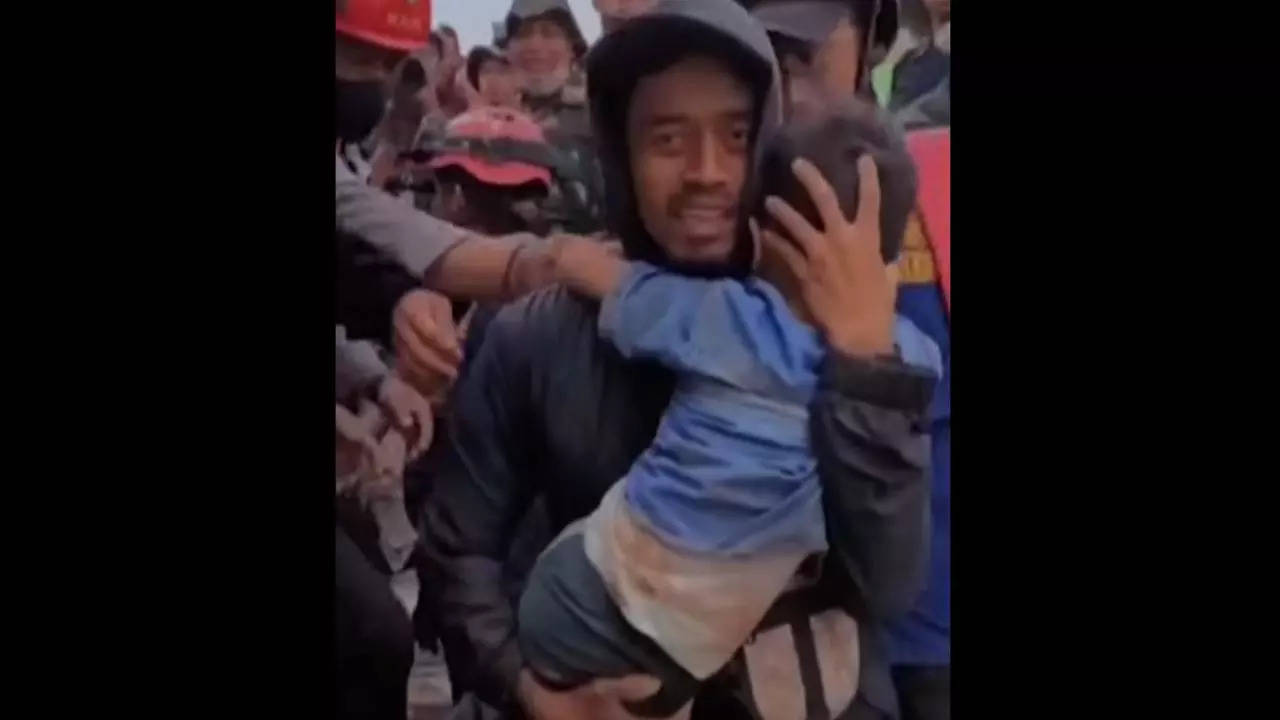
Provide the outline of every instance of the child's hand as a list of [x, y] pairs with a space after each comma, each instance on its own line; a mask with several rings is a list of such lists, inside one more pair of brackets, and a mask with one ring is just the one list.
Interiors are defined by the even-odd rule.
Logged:
[[619, 284], [626, 262], [622, 257], [620, 244], [577, 235], [559, 234], [551, 239], [557, 279], [574, 291], [599, 300], [614, 290]]

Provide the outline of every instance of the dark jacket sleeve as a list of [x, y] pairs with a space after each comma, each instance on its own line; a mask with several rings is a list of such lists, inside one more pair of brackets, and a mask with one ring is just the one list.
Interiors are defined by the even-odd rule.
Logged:
[[826, 361], [811, 417], [813, 442], [822, 482], [830, 552], [851, 585], [851, 602], [856, 615], [868, 620], [883, 620], [906, 612], [922, 589], [928, 560], [929, 454], [926, 413], [937, 378], [929, 371], [892, 359], [863, 360], [831, 354]]
[[426, 580], [433, 584], [440, 634], [452, 676], [493, 707], [503, 707], [511, 698], [522, 662], [515, 635], [515, 608], [504, 589], [503, 568], [518, 524], [538, 491], [530, 461], [529, 410], [531, 404], [529, 348], [537, 347], [527, 298], [498, 312], [486, 329], [479, 350], [466, 367], [451, 397], [450, 443], [423, 513], [422, 539]]
[[420, 281], [412, 275], [397, 262], [354, 235], [338, 231], [336, 235], [336, 294], [335, 323], [345, 327], [349, 339], [356, 340], [372, 340], [390, 348], [392, 314], [396, 304], [404, 294], [421, 285]]

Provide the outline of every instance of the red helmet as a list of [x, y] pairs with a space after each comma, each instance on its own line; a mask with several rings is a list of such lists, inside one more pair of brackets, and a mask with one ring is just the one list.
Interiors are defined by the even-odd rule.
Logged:
[[549, 188], [551, 184], [550, 167], [554, 165], [553, 151], [547, 143], [541, 127], [530, 117], [521, 112], [495, 107], [479, 107], [457, 116], [446, 127], [444, 140], [437, 145], [429, 164], [435, 171], [452, 166], [460, 168], [481, 182], [494, 185], [515, 186], [537, 181]]
[[336, 27], [337, 32], [386, 49], [411, 52], [426, 46], [431, 24], [431, 0], [337, 0]]

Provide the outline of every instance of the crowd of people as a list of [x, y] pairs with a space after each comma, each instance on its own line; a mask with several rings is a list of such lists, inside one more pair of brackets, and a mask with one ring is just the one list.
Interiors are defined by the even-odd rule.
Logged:
[[[515, 0], [494, 25], [494, 45], [464, 49], [449, 26], [434, 27], [428, 0], [336, 0], [335, 601], [336, 701], [339, 718], [407, 718], [407, 681], [416, 646], [443, 652], [453, 695], [449, 718], [941, 719], [950, 717], [949, 2], [945, 0], [593, 0], [604, 34], [588, 44], [567, 0]], [[392, 592], [390, 577], [415, 571], [420, 591], [412, 617]]]

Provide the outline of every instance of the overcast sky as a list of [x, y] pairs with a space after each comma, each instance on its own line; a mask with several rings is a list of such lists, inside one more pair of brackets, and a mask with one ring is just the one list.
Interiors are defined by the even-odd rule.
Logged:
[[[493, 36], [491, 23], [504, 19], [512, 4], [511, 0], [433, 0], [433, 25], [438, 26], [444, 24], [450, 25], [457, 31], [463, 53], [473, 46], [479, 44], [492, 44]], [[592, 43], [600, 35], [600, 22], [591, 0], [567, 0], [588, 44]]]

